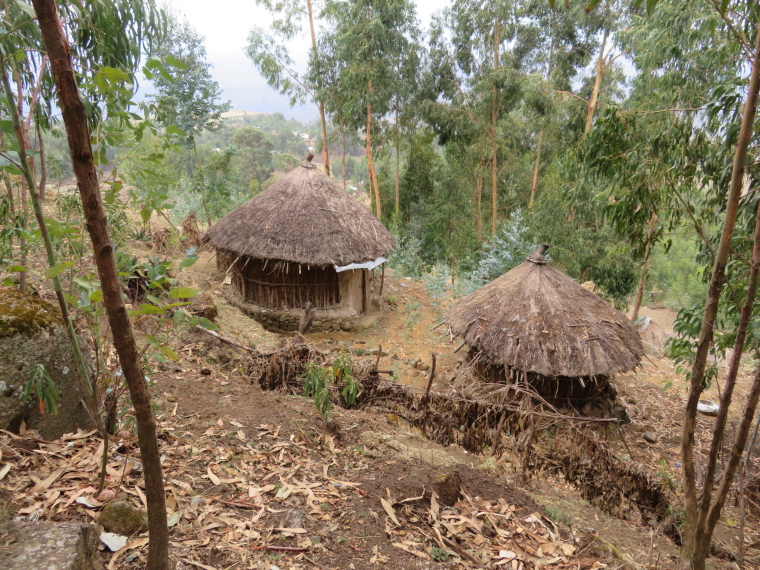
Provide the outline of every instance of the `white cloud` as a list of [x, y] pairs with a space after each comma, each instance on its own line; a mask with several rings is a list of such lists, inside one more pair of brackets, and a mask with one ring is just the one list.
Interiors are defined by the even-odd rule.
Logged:
[[[273, 20], [265, 9], [258, 6], [253, 1], [227, 0], [172, 0], [166, 3], [173, 11], [184, 14], [191, 25], [204, 37], [208, 60], [213, 66], [211, 73], [222, 89], [224, 100], [231, 100], [234, 109], [256, 112], [273, 112], [278, 111], [303, 121], [318, 119], [316, 107], [310, 104], [290, 109], [288, 98], [280, 95], [267, 84], [243, 53], [249, 31], [255, 25], [265, 27]], [[299, 68], [305, 67], [310, 41], [307, 29], [301, 38], [293, 41], [290, 51]], [[447, 2], [428, 0], [417, 0], [418, 17], [424, 27], [428, 25], [432, 13], [442, 8]]]

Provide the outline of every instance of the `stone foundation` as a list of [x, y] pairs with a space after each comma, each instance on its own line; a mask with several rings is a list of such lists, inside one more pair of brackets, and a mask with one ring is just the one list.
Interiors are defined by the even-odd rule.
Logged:
[[[225, 296], [230, 303], [260, 323], [269, 330], [280, 332], [293, 332], [298, 330], [303, 314], [303, 309], [280, 309], [270, 308], [243, 301], [241, 297], [236, 291], [229, 289], [225, 291]], [[337, 307], [331, 308], [316, 309], [310, 332], [348, 331], [356, 328], [359, 322], [360, 315], [351, 307]]]

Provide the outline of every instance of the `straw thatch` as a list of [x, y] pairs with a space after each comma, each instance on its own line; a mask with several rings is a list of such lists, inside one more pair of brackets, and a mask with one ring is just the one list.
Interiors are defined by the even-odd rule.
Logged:
[[462, 300], [452, 308], [446, 318], [452, 330], [491, 362], [511, 370], [551, 377], [592, 377], [613, 374], [633, 369], [640, 363], [643, 353], [642, 344], [637, 331], [623, 314], [558, 270], [547, 264], [542, 249], [533, 254], [523, 263]]
[[239, 255], [262, 259], [270, 259], [309, 265], [345, 265], [370, 261], [387, 254], [394, 247], [394, 239], [381, 222], [374, 217], [368, 209], [345, 192], [340, 185], [330, 179], [308, 161], [304, 161], [301, 165], [259, 194], [228, 214], [208, 230], [211, 243], [218, 249], [230, 251]]

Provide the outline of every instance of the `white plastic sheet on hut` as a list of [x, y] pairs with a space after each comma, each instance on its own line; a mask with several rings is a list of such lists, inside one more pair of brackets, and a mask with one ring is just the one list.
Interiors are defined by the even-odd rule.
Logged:
[[385, 258], [381, 256], [374, 260], [362, 263], [352, 263], [344, 266], [340, 266], [334, 265], [335, 269], [338, 273], [349, 270], [362, 269], [366, 269], [371, 270], [377, 267], [386, 262]]

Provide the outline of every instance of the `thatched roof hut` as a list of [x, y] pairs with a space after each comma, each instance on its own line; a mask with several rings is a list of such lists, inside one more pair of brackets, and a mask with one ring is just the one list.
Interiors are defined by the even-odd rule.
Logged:
[[208, 238], [218, 253], [218, 268], [232, 275], [232, 281], [251, 314], [272, 328], [294, 329], [300, 313], [293, 313], [310, 302], [316, 307], [315, 329], [350, 328], [359, 315], [377, 303], [382, 284], [375, 277], [374, 268], [382, 265], [394, 245], [394, 237], [368, 209], [345, 192], [340, 185], [319, 171], [307, 157], [306, 161], [264, 191], [225, 216], [208, 230]]
[[557, 269], [549, 265], [543, 255], [547, 246], [543, 246], [523, 263], [459, 302], [449, 312], [446, 319], [453, 333], [463, 338], [471, 349], [471, 356], [478, 355], [490, 369], [499, 368], [501, 380], [520, 374], [535, 385], [537, 378], [548, 391], [568, 395], [574, 390], [566, 380], [581, 378], [580, 385], [585, 388], [589, 383], [582, 379], [602, 379], [605, 384], [612, 375], [635, 368], [641, 361], [643, 350], [639, 335], [625, 315]]

